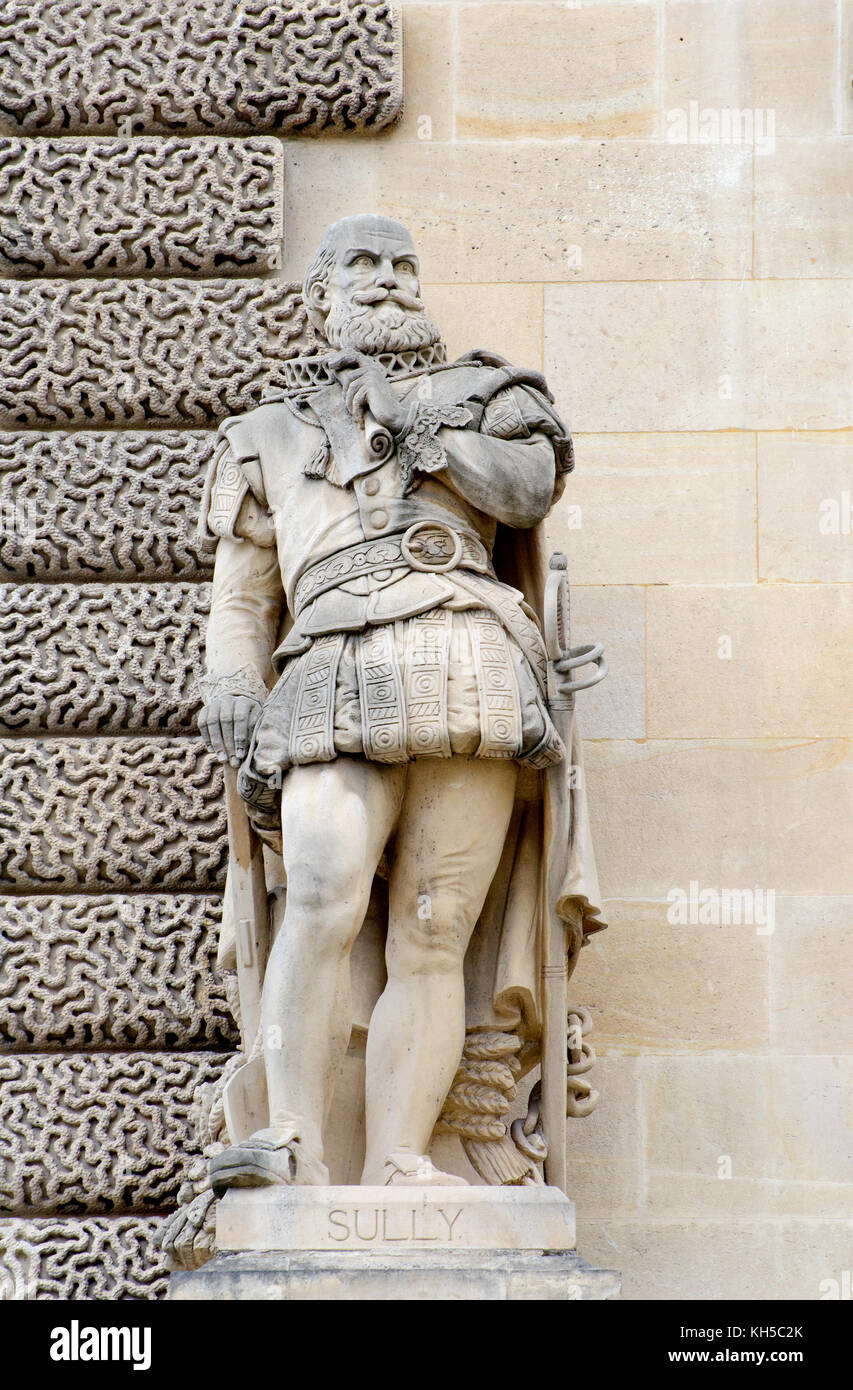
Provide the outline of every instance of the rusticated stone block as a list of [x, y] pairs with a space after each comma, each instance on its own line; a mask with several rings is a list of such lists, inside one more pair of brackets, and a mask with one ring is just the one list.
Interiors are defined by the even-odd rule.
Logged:
[[79, 733], [178, 732], [195, 728], [193, 715], [198, 707], [197, 676], [203, 664], [205, 622], [209, 609], [209, 586], [193, 584], [157, 585], [58, 585], [0, 584], [0, 652], [5, 676], [0, 689], [0, 733], [44, 730]]
[[58, 889], [97, 892], [154, 887], [162, 891], [200, 891], [223, 885], [227, 856], [227, 841], [220, 766], [198, 738], [43, 739], [24, 738], [7, 743], [0, 756], [0, 888], [6, 891]]
[[243, 274], [270, 269], [280, 256], [283, 233], [283, 166], [281, 145], [272, 138], [243, 140], [158, 138], [62, 140], [0, 139], [0, 192], [6, 213], [0, 232], [0, 273], [10, 275], [76, 275]]
[[29, 132], [114, 132], [126, 121], [132, 130], [240, 133], [276, 129], [309, 134], [328, 128], [340, 132], [387, 126], [398, 117], [402, 103], [400, 19], [389, 4], [372, 0], [315, 0], [283, 6], [264, 0], [144, 0], [25, 0], [5, 0], [3, 22], [12, 38], [0, 60], [0, 116], [11, 128]]
[[239, 1039], [215, 965], [221, 902], [212, 896], [192, 895], [139, 894], [124, 896], [0, 897], [0, 1051], [50, 1050], [57, 1048], [179, 1048], [235, 1046]]
[[18, 1301], [33, 1300], [108, 1300], [165, 1298], [169, 1284], [165, 1257], [156, 1244], [162, 1217], [118, 1217], [114, 1218], [57, 1218], [0, 1220], [0, 1300]]
[[215, 436], [212, 432], [136, 431], [57, 433], [0, 433], [0, 577], [22, 579], [98, 578], [195, 579], [210, 572], [213, 557], [197, 548], [194, 534], [206, 469], [214, 451]]
[[210, 1053], [77, 1054], [0, 1057], [0, 1125], [4, 1133], [4, 1157], [0, 1165], [0, 1210], [8, 1214], [88, 1213], [157, 1210], [173, 1204], [193, 1158], [199, 1157], [195, 1107], [199, 1088], [218, 1079], [227, 1057]]
[[257, 404], [263, 385], [284, 384], [280, 362], [304, 346], [306, 319], [297, 287], [277, 280], [122, 281], [0, 281], [0, 334], [7, 345], [0, 374], [0, 427], [10, 429], [48, 424], [85, 426], [209, 424]]

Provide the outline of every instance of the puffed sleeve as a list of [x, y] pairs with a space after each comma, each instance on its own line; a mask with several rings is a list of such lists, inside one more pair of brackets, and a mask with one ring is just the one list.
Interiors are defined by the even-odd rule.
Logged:
[[498, 392], [485, 404], [480, 425], [481, 432], [500, 439], [525, 439], [536, 433], [545, 434], [550, 440], [554, 448], [557, 476], [563, 475], [571, 471], [574, 465], [574, 457], [571, 435], [551, 403], [543, 393], [528, 385], [519, 384], [506, 387]]
[[198, 535], [201, 548], [214, 550], [220, 538], [244, 539], [264, 548], [273, 547], [276, 541], [274, 525], [266, 503], [259, 462], [250, 455], [238, 457], [234, 446], [240, 439], [232, 441], [224, 425], [220, 430], [213, 457], [207, 474], [199, 516]]

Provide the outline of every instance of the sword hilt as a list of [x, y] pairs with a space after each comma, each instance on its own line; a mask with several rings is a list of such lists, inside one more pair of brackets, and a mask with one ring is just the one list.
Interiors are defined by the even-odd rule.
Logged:
[[[563, 708], [573, 708], [575, 692], [596, 686], [609, 672], [601, 643], [587, 644], [573, 648], [570, 642], [571, 611], [566, 555], [556, 551], [550, 558], [545, 594], [544, 611], [545, 643], [550, 666], [549, 675], [549, 697], [561, 704]], [[590, 663], [597, 668], [585, 678], [576, 680], [566, 678], [570, 672]]]

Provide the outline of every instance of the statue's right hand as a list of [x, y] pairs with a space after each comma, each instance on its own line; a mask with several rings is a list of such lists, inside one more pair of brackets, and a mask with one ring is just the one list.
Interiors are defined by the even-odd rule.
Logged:
[[250, 697], [226, 693], [219, 696], [215, 696], [204, 705], [198, 716], [198, 727], [207, 746], [223, 761], [230, 762], [232, 766], [238, 767], [245, 758], [253, 731], [262, 707], [260, 702]]

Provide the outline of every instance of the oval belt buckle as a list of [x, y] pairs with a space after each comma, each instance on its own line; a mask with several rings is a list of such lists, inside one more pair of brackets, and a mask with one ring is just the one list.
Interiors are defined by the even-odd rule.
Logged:
[[[414, 570], [424, 572], [441, 573], [449, 571], [456, 567], [462, 557], [463, 549], [462, 539], [459, 533], [444, 523], [427, 520], [422, 520], [411, 525], [404, 534], [400, 543], [402, 556]], [[443, 559], [440, 552], [436, 552], [436, 561], [431, 563], [422, 555], [417, 555], [413, 550], [413, 543], [420, 532], [427, 530], [437, 533], [435, 539], [452, 543], [452, 552]], [[424, 551], [424, 540], [419, 548]]]

